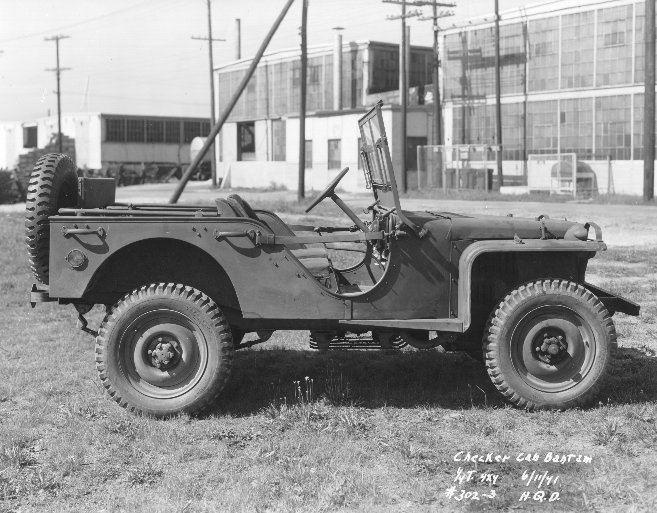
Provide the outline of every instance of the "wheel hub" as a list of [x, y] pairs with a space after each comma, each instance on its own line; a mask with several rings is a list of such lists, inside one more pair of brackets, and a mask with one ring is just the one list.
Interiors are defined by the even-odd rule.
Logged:
[[161, 370], [168, 370], [174, 367], [179, 363], [181, 356], [181, 347], [177, 340], [164, 336], [159, 336], [152, 339], [148, 345], [147, 355], [149, 355], [151, 365]]
[[564, 336], [560, 334], [555, 335], [544, 331], [543, 334], [538, 336], [534, 346], [535, 354], [538, 359], [543, 362], [549, 364], [555, 364], [565, 358], [568, 353], [568, 345]]

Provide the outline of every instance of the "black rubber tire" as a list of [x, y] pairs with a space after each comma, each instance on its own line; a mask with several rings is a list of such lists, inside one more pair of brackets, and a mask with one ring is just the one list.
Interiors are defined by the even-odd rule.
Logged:
[[26, 230], [26, 237], [29, 265], [36, 279], [43, 284], [49, 284], [49, 216], [56, 214], [59, 208], [72, 208], [77, 206], [78, 200], [78, 184], [77, 167], [69, 156], [62, 154], [51, 153], [43, 156], [38, 160], [31, 174], [27, 192], [25, 224]]
[[[564, 409], [586, 406], [594, 400], [607, 374], [608, 367], [617, 345], [615, 328], [609, 312], [596, 296], [579, 284], [564, 280], [543, 280], [525, 284], [508, 294], [491, 315], [485, 329], [483, 342], [486, 367], [491, 380], [507, 401], [518, 407], [529, 409]], [[557, 338], [560, 332], [568, 346], [551, 363], [541, 362], [539, 348], [541, 337]]]
[[[118, 301], [106, 315], [99, 329], [95, 351], [96, 366], [101, 382], [114, 401], [130, 411], [156, 417], [167, 417], [181, 413], [198, 414], [210, 408], [222, 391], [231, 373], [233, 353], [233, 345], [230, 327], [218, 306], [205, 294], [191, 287], [170, 283], [160, 283], [141, 287]], [[176, 349], [178, 362], [171, 368], [163, 370], [153, 366], [146, 351], [163, 338], [177, 340], [180, 350]]]

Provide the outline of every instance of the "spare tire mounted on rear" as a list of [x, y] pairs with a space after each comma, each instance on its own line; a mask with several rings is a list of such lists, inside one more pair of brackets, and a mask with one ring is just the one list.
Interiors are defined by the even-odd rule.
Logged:
[[60, 208], [69, 208], [76, 207], [78, 202], [78, 184], [77, 167], [71, 158], [63, 154], [50, 153], [45, 155], [38, 160], [31, 175], [29, 183], [26, 204], [26, 236], [29, 264], [36, 280], [44, 284], [49, 284], [49, 228], [48, 217], [57, 213]]

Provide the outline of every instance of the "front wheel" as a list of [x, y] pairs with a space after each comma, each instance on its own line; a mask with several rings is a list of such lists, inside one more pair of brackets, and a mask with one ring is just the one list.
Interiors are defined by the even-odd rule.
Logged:
[[111, 308], [102, 322], [96, 342], [96, 365], [101, 381], [112, 398], [121, 406], [131, 411], [158, 417], [165, 417], [181, 413], [197, 414], [209, 408], [221, 392], [231, 372], [233, 345], [230, 327], [218, 306], [202, 292], [184, 285], [160, 283], [142, 287], [127, 295]]
[[598, 298], [581, 285], [565, 280], [543, 280], [526, 284], [508, 294], [491, 315], [484, 334], [484, 355], [488, 374], [496, 387], [508, 401], [516, 406], [529, 409], [565, 409], [589, 404], [596, 396], [607, 370], [616, 342], [616, 331], [610, 315]]

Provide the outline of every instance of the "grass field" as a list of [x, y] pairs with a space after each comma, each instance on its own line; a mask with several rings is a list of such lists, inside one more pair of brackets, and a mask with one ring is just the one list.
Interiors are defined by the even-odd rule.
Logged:
[[[657, 246], [617, 247], [601, 254], [590, 263], [591, 280], [641, 303], [641, 317], [615, 316], [620, 348], [598, 406], [586, 410], [530, 413], [504, 406], [482, 366], [463, 354], [432, 351], [318, 353], [308, 350], [308, 333], [277, 332], [268, 344], [237, 352], [232, 379], [212, 414], [201, 418], [180, 417], [163, 422], [129, 415], [106, 397], [94, 372], [92, 338], [76, 329], [74, 307], [42, 304], [32, 311], [27, 301], [31, 280], [25, 264], [22, 213], [0, 214], [0, 512], [19, 511], [459, 511], [482, 510], [573, 511], [655, 511], [657, 499]], [[554, 477], [550, 485], [545, 481], [540, 489], [559, 493], [559, 500], [536, 502], [537, 482], [525, 484], [532, 471]], [[454, 460], [458, 453], [509, 455], [509, 461], [477, 464]], [[544, 461], [549, 454], [590, 456], [590, 463]], [[455, 481], [459, 470], [475, 470], [474, 481]], [[100, 320], [101, 310], [91, 312], [93, 326]], [[479, 483], [496, 475], [495, 485]], [[453, 497], [445, 494], [454, 485]]]

